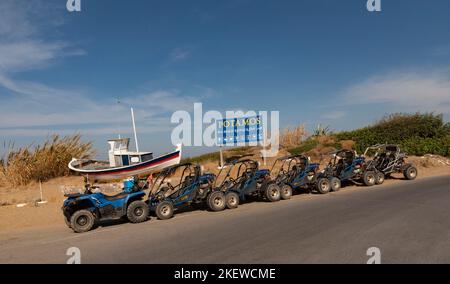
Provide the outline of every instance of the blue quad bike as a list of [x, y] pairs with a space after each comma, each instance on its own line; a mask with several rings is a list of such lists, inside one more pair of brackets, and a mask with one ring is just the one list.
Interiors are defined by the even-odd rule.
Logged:
[[402, 173], [405, 179], [412, 180], [416, 178], [418, 174], [417, 168], [411, 163], [406, 162], [407, 155], [401, 151], [397, 145], [387, 144], [379, 144], [368, 147], [365, 151], [363, 156], [367, 157], [372, 156], [372, 160], [368, 162], [368, 167], [376, 171], [376, 183], [379, 184], [383, 183], [384, 179], [394, 173]]
[[93, 193], [94, 187], [86, 183], [84, 193], [70, 194], [66, 194], [67, 199], [64, 201], [62, 209], [66, 223], [74, 232], [81, 233], [91, 230], [98, 221], [110, 220], [126, 218], [133, 223], [138, 223], [146, 221], [150, 212], [147, 203], [143, 201], [146, 193], [142, 190], [146, 187], [146, 182], [139, 181], [136, 177], [124, 181], [124, 191], [114, 196], [109, 196], [99, 192]]
[[361, 183], [367, 186], [372, 186], [376, 184], [376, 173], [374, 169], [366, 163], [364, 156], [358, 156], [355, 151], [343, 149], [329, 153], [332, 156], [326, 168], [320, 172], [319, 177], [328, 177], [331, 181], [331, 190], [335, 191], [336, 189], [341, 187], [342, 182], [346, 182], [348, 181], [356, 183]]
[[230, 162], [222, 167], [217, 177], [214, 187], [216, 191], [225, 193], [226, 203], [226, 207], [230, 209], [238, 208], [240, 201], [244, 201], [249, 197], [255, 197], [272, 202], [280, 201], [281, 197], [280, 187], [271, 179], [269, 170], [265, 169], [259, 169], [259, 165], [257, 161], [246, 159]]
[[189, 163], [184, 163], [178, 165], [172, 166], [165, 169], [157, 176], [150, 191], [148, 202], [151, 212], [154, 212], [159, 219], [163, 220], [171, 218], [174, 214], [175, 210], [188, 206], [199, 207], [206, 205], [209, 210], [214, 211], [220, 211], [225, 209], [225, 196], [223, 192], [214, 191], [212, 187], [215, 179], [215, 175], [211, 173], [207, 173], [203, 174], [200, 165]]
[[[310, 158], [300, 154], [298, 155], [292, 155], [283, 157], [276, 159], [271, 169], [271, 173], [274, 181], [280, 187], [281, 193], [281, 199], [290, 199], [294, 190], [296, 191], [304, 189], [311, 191], [315, 190], [321, 194], [328, 193], [331, 188], [331, 183], [334, 182], [335, 177], [328, 178], [328, 177], [319, 176], [318, 170], [320, 165], [319, 163], [311, 163]], [[335, 191], [339, 190], [339, 187], [334, 187]]]

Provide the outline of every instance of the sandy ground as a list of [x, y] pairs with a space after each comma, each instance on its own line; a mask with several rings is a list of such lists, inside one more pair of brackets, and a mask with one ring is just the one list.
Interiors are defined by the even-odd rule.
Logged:
[[[61, 209], [64, 198], [62, 187], [67, 186], [82, 187], [84, 180], [80, 177], [67, 177], [63, 178], [58, 178], [42, 184], [43, 197], [48, 203], [40, 205], [36, 204], [40, 197], [39, 184], [32, 184], [25, 187], [17, 188], [13, 189], [9, 188], [0, 188], [0, 206], [0, 224], [0, 234], [6, 232], [24, 228], [52, 226], [65, 226]], [[450, 175], [450, 163], [448, 159], [437, 157], [412, 157], [408, 160], [418, 166], [419, 174], [418, 178], [433, 176]], [[385, 185], [389, 184], [401, 182], [403, 178], [401, 174], [386, 180]], [[349, 185], [342, 190], [360, 190], [365, 187]], [[16, 207], [21, 203], [26, 203], [25, 207]], [[213, 167], [211, 163], [206, 169]], [[269, 166], [272, 161], [268, 161]], [[115, 192], [108, 192], [112, 194]]]

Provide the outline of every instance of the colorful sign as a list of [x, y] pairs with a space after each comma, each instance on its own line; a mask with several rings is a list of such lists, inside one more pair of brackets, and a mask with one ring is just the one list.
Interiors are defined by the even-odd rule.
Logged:
[[234, 146], [247, 143], [254, 142], [260, 142], [264, 140], [263, 131], [263, 125], [261, 116], [252, 116], [254, 117], [249, 117], [226, 119], [218, 120], [216, 124], [217, 136], [217, 144], [220, 146]]

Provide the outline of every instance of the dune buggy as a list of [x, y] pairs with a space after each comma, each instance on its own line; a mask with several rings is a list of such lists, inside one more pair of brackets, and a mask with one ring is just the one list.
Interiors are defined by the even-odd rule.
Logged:
[[[323, 194], [329, 192], [331, 187], [331, 180], [326, 177], [319, 177], [318, 173], [319, 165], [318, 163], [311, 163], [310, 158], [303, 155], [292, 155], [290, 156], [282, 157], [275, 160], [274, 164], [272, 165], [271, 172], [273, 178], [276, 184], [280, 187], [282, 199], [288, 199], [292, 196], [292, 191], [302, 189], [315, 190]], [[334, 189], [339, 191], [339, 186]], [[335, 177], [331, 177], [331, 179], [335, 179]]]
[[78, 233], [86, 232], [92, 229], [96, 222], [99, 221], [118, 219], [125, 217], [132, 223], [139, 223], [144, 221], [148, 218], [149, 210], [148, 206], [143, 200], [146, 194], [143, 190], [146, 185], [139, 182], [137, 178], [133, 178], [124, 181], [124, 191], [114, 196], [109, 196], [99, 192], [93, 193], [94, 188], [86, 182], [84, 193], [66, 194], [67, 199], [64, 201], [62, 209], [66, 223], [72, 230]]
[[229, 163], [222, 167], [218, 175], [214, 186], [216, 191], [224, 192], [226, 197], [226, 207], [230, 209], [237, 208], [241, 200], [244, 201], [247, 197], [252, 196], [267, 200], [272, 202], [279, 201], [281, 197], [280, 188], [270, 177], [270, 171], [266, 169], [260, 170], [258, 162], [250, 159], [244, 159]]
[[[321, 171], [320, 177], [326, 177], [332, 179], [331, 188], [334, 191], [336, 187], [340, 188], [342, 182], [348, 181], [357, 182], [355, 183], [361, 182], [367, 186], [373, 186], [376, 182], [376, 175], [375, 171], [371, 167], [367, 168], [365, 158], [361, 156], [357, 156], [355, 151], [351, 150], [347, 150], [342, 150], [334, 151], [328, 154], [331, 155], [331, 159], [325, 169]], [[331, 178], [335, 177], [336, 179]]]
[[412, 180], [416, 178], [418, 174], [417, 168], [411, 163], [406, 163], [405, 159], [407, 158], [407, 155], [401, 151], [397, 145], [385, 144], [376, 144], [378, 145], [371, 146], [366, 149], [363, 156], [372, 156], [373, 153], [373, 159], [369, 162], [370, 166], [376, 170], [384, 181], [384, 176], [388, 177], [394, 173], [403, 173], [403, 176], [408, 180]]
[[210, 173], [202, 174], [200, 166], [195, 164], [185, 163], [166, 168], [158, 175], [154, 182], [150, 192], [148, 201], [150, 210], [156, 214], [158, 218], [162, 220], [171, 218], [176, 210], [180, 208], [192, 205], [202, 205], [206, 203], [207, 207], [212, 211], [220, 211], [225, 209], [225, 196], [223, 192], [213, 190], [212, 186], [215, 179], [215, 175]]

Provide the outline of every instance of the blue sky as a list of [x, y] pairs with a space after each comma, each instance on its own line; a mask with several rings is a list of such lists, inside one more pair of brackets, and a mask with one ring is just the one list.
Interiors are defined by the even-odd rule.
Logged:
[[[382, 0], [382, 13], [371, 13], [366, 10], [366, 0], [294, 0], [290, 1], [246, 0], [209, 1], [81, 0], [83, 11], [70, 13], [66, 9], [66, 0], [31, 1], [0, 0], [0, 141], [16, 141], [17, 146], [40, 141], [51, 133], [70, 134], [79, 131], [88, 139], [93, 140], [100, 152], [106, 150], [106, 139], [130, 133], [131, 125], [128, 106], [134, 106], [142, 148], [161, 152], [170, 151], [171, 114], [178, 109], [191, 110], [194, 102], [202, 102], [205, 110], [279, 110], [282, 128], [304, 123], [311, 129], [321, 122], [336, 130], [349, 129], [366, 125], [388, 113], [399, 112], [432, 111], [443, 113], [446, 120], [450, 118], [450, 2], [443, 0]], [[189, 149], [189, 155], [208, 149]]]

